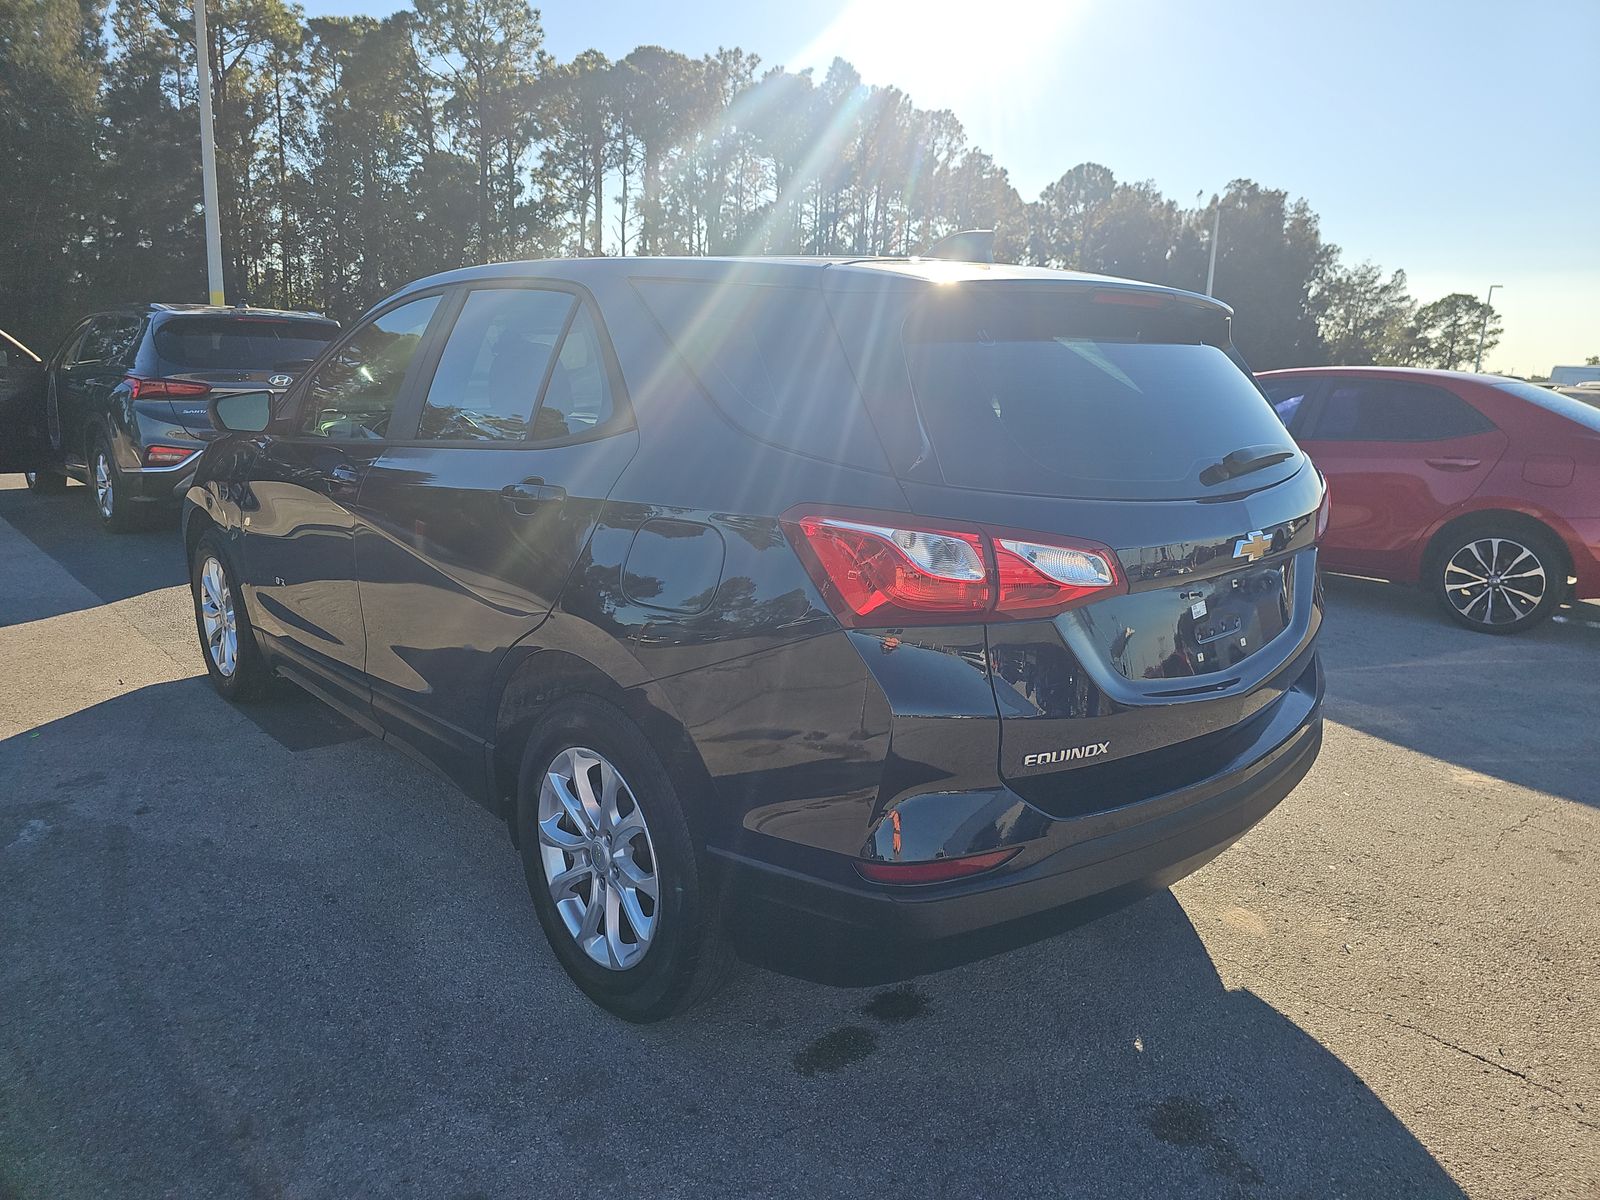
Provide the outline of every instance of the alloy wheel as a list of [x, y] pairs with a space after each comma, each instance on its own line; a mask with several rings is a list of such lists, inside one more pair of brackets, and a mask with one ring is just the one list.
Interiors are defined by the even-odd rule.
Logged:
[[545, 773], [540, 790], [537, 821], [540, 859], [554, 905], [564, 927], [591, 960], [610, 970], [621, 971], [636, 966], [648, 950], [659, 923], [659, 884], [657, 860], [648, 825], [629, 785], [609, 761], [593, 750], [574, 746], [558, 754]]
[[1460, 616], [1471, 623], [1487, 626], [1508, 625], [1528, 617], [1544, 599], [1548, 584], [1545, 567], [1533, 550], [1515, 539], [1485, 536], [1467, 543], [1450, 558], [1445, 567], [1444, 590], [1448, 601]]
[[112, 468], [107, 456], [103, 450], [96, 454], [95, 469], [95, 480], [96, 502], [102, 516], [109, 520], [114, 515], [115, 501]]
[[217, 557], [209, 556], [202, 565], [200, 607], [208, 654], [219, 673], [231, 679], [238, 666], [238, 634], [234, 604], [223, 567]]

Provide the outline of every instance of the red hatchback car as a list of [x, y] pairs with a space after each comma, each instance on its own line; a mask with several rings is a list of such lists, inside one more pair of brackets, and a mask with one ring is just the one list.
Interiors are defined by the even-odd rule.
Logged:
[[1324, 474], [1332, 497], [1331, 522], [1321, 547], [1326, 570], [1421, 584], [1435, 594], [1451, 617], [1475, 631], [1514, 633], [1546, 619], [1564, 599], [1600, 597], [1600, 408], [1525, 382], [1484, 375], [1415, 369], [1338, 367], [1263, 372], [1258, 379], [1286, 426]]

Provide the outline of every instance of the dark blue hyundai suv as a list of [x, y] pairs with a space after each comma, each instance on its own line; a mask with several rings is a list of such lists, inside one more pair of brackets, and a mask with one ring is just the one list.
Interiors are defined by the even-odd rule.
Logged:
[[282, 674], [445, 775], [508, 822], [552, 951], [591, 998], [633, 1021], [660, 1018], [705, 993], [723, 960], [725, 915], [773, 906], [902, 945], [993, 930], [1113, 889], [1160, 887], [1207, 862], [1276, 805], [1312, 767], [1321, 739], [1317, 550], [1327, 493], [1232, 349], [1227, 306], [1175, 290], [1053, 271], [943, 261], [594, 259], [485, 265], [421, 280], [375, 307], [280, 398], [241, 392], [211, 405], [224, 435], [204, 451], [184, 512], [197, 627], [213, 683], [232, 698]]

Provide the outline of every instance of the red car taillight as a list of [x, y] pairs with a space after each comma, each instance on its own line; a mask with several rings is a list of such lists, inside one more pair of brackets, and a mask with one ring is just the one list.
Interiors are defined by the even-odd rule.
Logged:
[[1001, 865], [1016, 855], [1021, 847], [1011, 847], [1005, 849], [958, 857], [911, 862], [897, 862], [859, 861], [855, 864], [858, 873], [872, 882], [894, 884], [921, 884], [943, 882], [980, 873]]
[[848, 627], [894, 627], [1047, 616], [1123, 588], [1115, 554], [1104, 546], [1069, 539], [915, 522], [902, 515], [814, 510], [788, 514], [783, 523], [804, 565], [840, 622]]
[[145, 465], [152, 467], [170, 466], [182, 462], [198, 452], [197, 448], [154, 444], [147, 447], [144, 452]]
[[135, 400], [157, 398], [189, 397], [207, 394], [211, 391], [210, 385], [197, 382], [147, 378], [129, 375], [124, 380], [129, 386], [131, 398]]

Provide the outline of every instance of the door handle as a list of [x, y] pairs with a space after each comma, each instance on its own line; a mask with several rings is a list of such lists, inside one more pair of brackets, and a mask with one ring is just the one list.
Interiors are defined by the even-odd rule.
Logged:
[[356, 487], [360, 480], [360, 474], [354, 467], [342, 463], [333, 467], [328, 474], [330, 484], [342, 488]]
[[563, 500], [566, 494], [562, 487], [546, 484], [541, 478], [530, 478], [518, 483], [510, 484], [501, 489], [500, 497], [520, 515], [531, 515], [541, 503]]
[[1429, 457], [1424, 460], [1426, 464], [1437, 469], [1447, 471], [1464, 471], [1472, 469], [1481, 464], [1481, 459], [1468, 457], [1441, 456], [1439, 457]]

